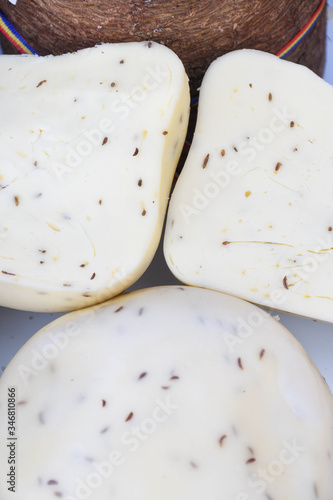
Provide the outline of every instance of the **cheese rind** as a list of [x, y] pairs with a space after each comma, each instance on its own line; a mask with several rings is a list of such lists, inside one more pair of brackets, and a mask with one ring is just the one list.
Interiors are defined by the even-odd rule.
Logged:
[[0, 129], [0, 305], [35, 311], [57, 311], [77, 309], [103, 301], [121, 292], [138, 279], [150, 263], [158, 245], [172, 180], [186, 134], [189, 109], [189, 93], [188, 80], [181, 62], [172, 51], [155, 43], [106, 44], [57, 57], [0, 56], [0, 102], [1, 106]]
[[268, 307], [333, 323], [333, 141], [333, 88], [306, 68], [257, 51], [243, 50], [226, 55], [216, 60], [208, 70], [201, 86], [198, 119], [193, 142], [185, 165], [171, 199], [164, 245], [165, 257], [172, 272], [184, 283], [220, 290]]
[[[0, 470], [7, 471], [7, 415], [6, 403], [8, 388], [14, 387], [16, 395], [17, 470], [18, 476], [15, 500], [51, 500], [57, 496], [66, 500], [103, 500], [110, 497], [116, 500], [166, 500], [203, 499], [218, 500], [222, 498], [266, 500], [270, 498], [301, 500], [330, 499], [333, 495], [332, 459], [333, 455], [333, 398], [325, 382], [303, 349], [290, 333], [268, 314], [247, 302], [210, 290], [175, 286], [153, 288], [118, 297], [105, 304], [63, 316], [36, 334], [18, 353], [0, 378]], [[9, 500], [13, 495], [2, 480], [0, 484], [0, 499]]]

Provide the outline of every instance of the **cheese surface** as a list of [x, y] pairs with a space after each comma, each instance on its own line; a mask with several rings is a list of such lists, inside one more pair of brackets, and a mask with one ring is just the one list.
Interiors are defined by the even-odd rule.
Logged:
[[[145, 500], [224, 499], [247, 500], [289, 499], [296, 500], [330, 500], [333, 496], [333, 399], [327, 385], [303, 349], [290, 333], [268, 314], [247, 302], [210, 290], [176, 286], [153, 288], [118, 297], [102, 305], [63, 316], [32, 337], [6, 368], [0, 380], [0, 471], [9, 473], [8, 459], [12, 446], [16, 462], [11, 473], [17, 490], [10, 492], [11, 483], [0, 482], [1, 500], [51, 500], [58, 497], [64, 500]], [[16, 412], [13, 422], [7, 424], [7, 401], [9, 390], [14, 392]], [[16, 441], [7, 434], [14, 424]]]
[[188, 78], [178, 57], [166, 47], [150, 42], [121, 44], [106, 44], [58, 57], [16, 56], [0, 56], [0, 305], [35, 311], [54, 311], [71, 310], [95, 304], [120, 293], [138, 279], [148, 266], [157, 248], [172, 180], [185, 137], [188, 122], [189, 104]]
[[201, 86], [198, 117], [194, 138], [186, 163], [171, 199], [164, 245], [165, 257], [172, 272], [184, 283], [220, 290], [268, 307], [333, 323], [333, 88], [304, 67], [281, 60], [274, 56], [249, 49], [231, 53], [216, 60], [209, 68]]

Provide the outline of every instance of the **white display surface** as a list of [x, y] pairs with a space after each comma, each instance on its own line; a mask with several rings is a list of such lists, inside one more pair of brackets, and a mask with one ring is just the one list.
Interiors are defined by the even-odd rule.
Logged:
[[[280, 320], [302, 344], [327, 381], [333, 392], [333, 325], [316, 322], [301, 318], [280, 314]], [[8, 309], [0, 307], [0, 374], [19, 349], [31, 336], [48, 323], [56, 318], [60, 314], [50, 314], [32, 313]], [[143, 276], [131, 289], [137, 289], [160, 285], [177, 284], [176, 280], [166, 266], [160, 244], [159, 249], [151, 265]], [[333, 0], [330, 0], [330, 4], [327, 38], [327, 60], [324, 78], [328, 83], [333, 84]]]

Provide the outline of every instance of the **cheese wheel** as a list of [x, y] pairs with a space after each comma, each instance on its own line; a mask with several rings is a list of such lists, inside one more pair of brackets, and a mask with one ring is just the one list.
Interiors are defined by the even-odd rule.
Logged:
[[[330, 500], [333, 496], [333, 399], [327, 385], [303, 349], [290, 333], [266, 312], [244, 301], [210, 290], [174, 286], [152, 288], [118, 297], [105, 304], [63, 316], [33, 336], [9, 364], [0, 380], [0, 471], [8, 473], [8, 482], [0, 481], [1, 500], [53, 500], [58, 497], [67, 500], [122, 500], [247, 499]], [[8, 421], [6, 403], [9, 393], [14, 401], [14, 420]], [[16, 459], [10, 475], [8, 457]]]
[[189, 93], [188, 80], [181, 61], [170, 49], [152, 42], [107, 44], [58, 57], [16, 56], [0, 56], [0, 248], [0, 304], [7, 307], [39, 311], [64, 311], [77, 309], [103, 301], [123, 291], [138, 279], [152, 260], [159, 241], [172, 180], [185, 138], [189, 109]]
[[216, 289], [274, 309], [325, 321], [333, 322], [333, 126], [333, 88], [306, 68], [258, 51], [244, 50], [231, 53], [216, 60], [207, 72], [201, 88], [197, 123], [193, 142], [183, 171], [171, 200], [164, 246], [166, 260], [172, 272], [184, 283]]

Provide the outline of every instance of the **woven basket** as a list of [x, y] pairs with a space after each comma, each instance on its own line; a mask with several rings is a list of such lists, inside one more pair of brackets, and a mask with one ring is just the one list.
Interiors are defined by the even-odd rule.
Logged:
[[[276, 54], [305, 26], [319, 5], [320, 0], [223, 0], [94, 0], [19, 0], [15, 6], [7, 0], [0, 0], [0, 8], [32, 47], [41, 54], [59, 54], [91, 46], [97, 43], [153, 40], [164, 44], [175, 51], [183, 61], [191, 82], [191, 88], [194, 94], [210, 62], [224, 53], [241, 48], [254, 48]], [[326, 7], [315, 26], [286, 59], [306, 65], [318, 74], [322, 76], [325, 60]], [[3, 51], [13, 53], [15, 48], [2, 36]]]

